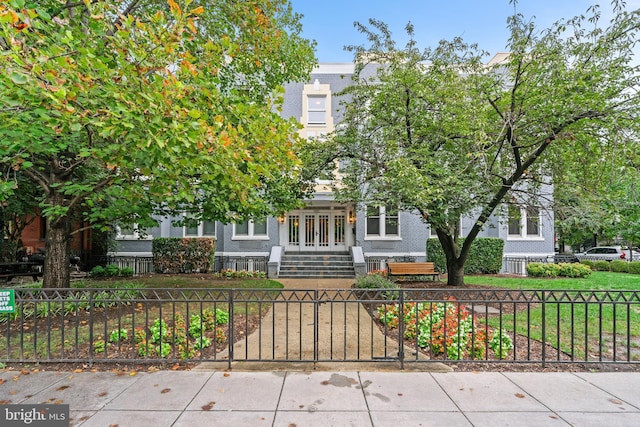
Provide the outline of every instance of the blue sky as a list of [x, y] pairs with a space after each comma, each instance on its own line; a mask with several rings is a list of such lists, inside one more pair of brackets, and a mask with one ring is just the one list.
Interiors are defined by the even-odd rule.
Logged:
[[[353, 60], [352, 54], [343, 50], [344, 45], [361, 45], [367, 40], [352, 26], [355, 20], [367, 25], [369, 18], [379, 19], [388, 25], [398, 45], [402, 47], [406, 41], [405, 26], [410, 21], [414, 26], [419, 47], [435, 46], [439, 40], [461, 36], [466, 42], [479, 44], [481, 48], [493, 54], [504, 51], [509, 36], [506, 26], [507, 17], [514, 12], [514, 6], [508, 0], [321, 0], [290, 0], [294, 10], [304, 16], [302, 20], [304, 37], [317, 40], [317, 57], [319, 62], [349, 62]], [[584, 13], [591, 4], [601, 3], [603, 14], [611, 11], [609, 0], [518, 0], [516, 10], [528, 18], [533, 18], [538, 28], [546, 28], [560, 18], [568, 18]], [[627, 10], [640, 9], [640, 0], [626, 0]]]

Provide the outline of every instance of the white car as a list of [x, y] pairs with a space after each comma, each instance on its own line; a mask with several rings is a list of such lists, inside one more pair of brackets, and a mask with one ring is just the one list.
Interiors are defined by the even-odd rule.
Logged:
[[631, 252], [629, 249], [624, 249], [620, 246], [598, 246], [581, 253], [575, 253], [574, 256], [580, 260], [588, 259], [589, 260], [604, 260], [608, 261], [617, 260], [624, 260], [629, 261], [632, 257], [634, 261], [640, 261], [640, 253], [635, 251]]

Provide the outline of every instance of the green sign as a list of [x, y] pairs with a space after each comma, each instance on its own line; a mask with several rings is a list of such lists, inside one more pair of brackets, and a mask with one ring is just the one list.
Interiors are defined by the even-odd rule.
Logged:
[[9, 290], [0, 290], [0, 313], [11, 313], [15, 312], [15, 294], [13, 289]]

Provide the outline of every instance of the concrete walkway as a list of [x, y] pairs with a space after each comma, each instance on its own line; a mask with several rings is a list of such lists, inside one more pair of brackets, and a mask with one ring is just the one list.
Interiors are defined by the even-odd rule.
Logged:
[[[383, 360], [398, 358], [398, 342], [387, 337], [377, 326], [363, 305], [355, 302], [350, 291], [355, 279], [278, 279], [285, 286], [281, 302], [274, 302], [268, 312], [262, 318], [260, 326], [251, 335], [233, 345], [233, 368], [256, 370], [267, 369], [276, 361], [279, 368], [286, 368], [286, 363], [296, 363], [296, 367], [316, 370], [336, 369], [335, 364], [343, 360], [369, 362], [369, 369], [378, 369], [378, 364], [383, 369], [398, 369], [401, 363], [383, 362]], [[228, 362], [204, 362], [198, 369], [221, 369], [228, 366]], [[421, 368], [440, 372], [451, 370], [440, 362]], [[315, 299], [339, 301], [332, 304], [317, 304]], [[332, 361], [327, 364], [317, 364], [302, 362], [315, 360]], [[225, 360], [229, 356], [226, 350], [217, 355], [220, 360]], [[338, 369], [348, 369], [355, 364], [351, 362], [343, 364]], [[406, 348], [405, 353], [415, 355], [415, 350]], [[339, 302], [349, 300], [343, 304]]]
[[[282, 302], [275, 302], [262, 318], [259, 328], [245, 339], [235, 343], [233, 350], [233, 359], [238, 361], [267, 359], [280, 361], [325, 360], [355, 360], [361, 358], [371, 359], [397, 355], [397, 345], [386, 338], [371, 320], [370, 316], [361, 304], [352, 303], [338, 304], [316, 304], [316, 298], [328, 298], [340, 301], [348, 297], [349, 291], [336, 298], [334, 294], [351, 287], [353, 280], [301, 279], [280, 279], [285, 286], [282, 296]], [[229, 356], [225, 351], [218, 356], [223, 359]], [[322, 294], [317, 296], [314, 291], [319, 289]], [[366, 348], [367, 354], [362, 354]]]
[[72, 426], [164, 427], [174, 426], [299, 426], [488, 426], [640, 426], [640, 373], [521, 373], [469, 372], [447, 373], [405, 372], [319, 372], [173, 371], [143, 372], [133, 375], [108, 372], [38, 372], [25, 375], [15, 371], [0, 371], [0, 399], [3, 404], [69, 404]]

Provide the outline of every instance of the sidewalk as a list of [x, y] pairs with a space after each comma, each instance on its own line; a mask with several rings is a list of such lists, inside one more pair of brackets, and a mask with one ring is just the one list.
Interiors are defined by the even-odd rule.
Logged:
[[1, 371], [0, 376], [0, 399], [3, 403], [70, 404], [71, 425], [78, 426], [160, 427], [165, 426], [404, 426], [501, 426], [505, 425], [530, 426], [627, 426], [640, 425], [640, 373], [528, 373], [464, 372], [452, 373], [404, 372], [321, 372], [173, 371], [143, 372], [132, 375], [120, 375], [110, 372], [37, 372], [26, 375], [16, 371]]

